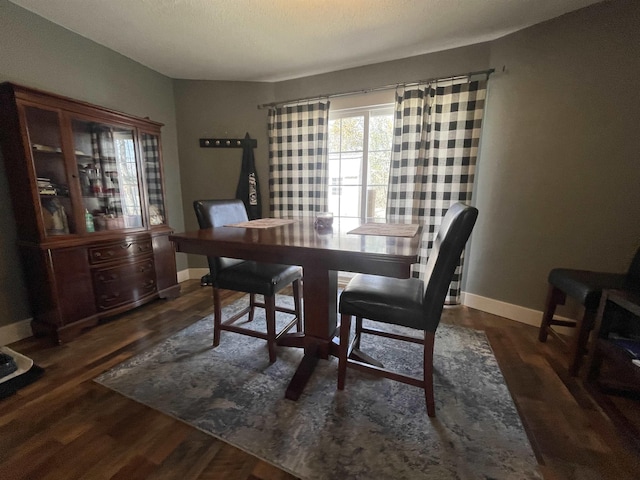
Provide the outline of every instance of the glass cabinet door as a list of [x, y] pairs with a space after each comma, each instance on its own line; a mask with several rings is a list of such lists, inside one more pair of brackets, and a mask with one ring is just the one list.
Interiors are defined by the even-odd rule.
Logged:
[[64, 235], [77, 233], [77, 229], [70, 196], [70, 175], [65, 163], [61, 133], [59, 112], [52, 110], [48, 110], [26, 105], [25, 110], [29, 140], [32, 151], [32, 156], [41, 208], [45, 236]]
[[138, 227], [142, 227], [142, 211], [133, 130], [84, 120], [74, 119], [72, 123], [75, 156], [85, 212], [85, 231], [90, 232]]
[[166, 223], [166, 217], [164, 207], [163, 187], [161, 165], [159, 140], [157, 135], [142, 133], [141, 137], [143, 160], [146, 181], [149, 206], [149, 222], [151, 226], [161, 225]]

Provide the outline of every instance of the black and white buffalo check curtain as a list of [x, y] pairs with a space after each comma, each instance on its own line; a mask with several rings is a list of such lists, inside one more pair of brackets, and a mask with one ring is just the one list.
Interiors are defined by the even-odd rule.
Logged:
[[328, 175], [327, 152], [329, 101], [325, 100], [294, 105], [274, 107], [269, 110], [268, 126], [269, 140], [269, 181], [270, 215], [275, 218], [309, 216], [327, 210], [328, 202]]
[[[418, 223], [423, 225], [423, 237], [418, 264], [414, 266], [413, 276], [423, 278], [428, 257], [437, 231], [443, 217], [450, 205], [459, 201], [469, 203], [471, 199], [486, 93], [486, 81], [465, 81], [456, 83], [448, 81], [446, 85], [431, 84], [406, 87], [397, 91], [393, 143], [387, 204], [387, 221], [392, 222]], [[461, 259], [451, 284], [446, 303], [459, 303], [462, 263]]]
[[144, 167], [147, 184], [148, 197], [150, 213], [150, 225], [158, 225], [164, 223], [165, 216], [162, 183], [162, 176], [160, 158], [160, 153], [158, 137], [150, 134], [142, 133], [142, 143]]
[[109, 203], [109, 210], [118, 217], [123, 214], [120, 192], [117, 184], [110, 183], [111, 179], [110, 175], [118, 171], [118, 167], [116, 155], [114, 135], [111, 128], [99, 125], [92, 125], [91, 132], [91, 136], [92, 156], [98, 178], [96, 179], [100, 186], [98, 189], [107, 188], [107, 185], [113, 185], [116, 189], [115, 194]]

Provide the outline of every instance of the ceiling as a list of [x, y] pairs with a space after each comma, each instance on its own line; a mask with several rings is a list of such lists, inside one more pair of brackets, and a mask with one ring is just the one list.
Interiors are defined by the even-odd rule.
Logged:
[[117, 52], [171, 78], [183, 79], [251, 81], [279, 81], [418, 55], [492, 40], [529, 26], [600, 1], [595, 0], [196, 0], [10, 0], [15, 4]]

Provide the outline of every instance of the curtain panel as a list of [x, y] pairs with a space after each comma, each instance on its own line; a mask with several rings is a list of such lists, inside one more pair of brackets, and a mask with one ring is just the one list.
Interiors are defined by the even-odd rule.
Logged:
[[[118, 170], [115, 147], [115, 142], [113, 132], [110, 128], [96, 125], [92, 127], [91, 136], [92, 156], [98, 179], [102, 186], [109, 185], [108, 172], [117, 172]], [[123, 215], [122, 203], [118, 194], [111, 199], [108, 206], [113, 214], [119, 217]]]
[[157, 137], [143, 133], [141, 137], [144, 160], [145, 176], [147, 183], [148, 196], [150, 205], [161, 207], [163, 202], [162, 181], [161, 176], [159, 156], [159, 146]]
[[274, 107], [269, 110], [268, 123], [269, 149], [269, 183], [270, 217], [287, 217], [312, 216], [319, 212], [326, 211], [328, 206], [328, 165], [327, 161], [328, 143], [328, 127], [329, 101], [320, 101], [288, 106]]
[[158, 225], [164, 223], [165, 219], [162, 185], [162, 176], [160, 158], [160, 153], [158, 137], [150, 134], [141, 133], [141, 143], [143, 151], [143, 156], [145, 175], [147, 186], [148, 198], [150, 214], [150, 225]]
[[[418, 264], [414, 266], [414, 277], [424, 278], [426, 263], [437, 231], [444, 215], [451, 204], [458, 202], [470, 203], [471, 199], [486, 95], [486, 80], [443, 85], [433, 84], [408, 87], [397, 91], [394, 126], [394, 136], [391, 160], [387, 206], [387, 221], [424, 224], [424, 231]], [[450, 304], [459, 303], [463, 258], [454, 275], [446, 301]]]

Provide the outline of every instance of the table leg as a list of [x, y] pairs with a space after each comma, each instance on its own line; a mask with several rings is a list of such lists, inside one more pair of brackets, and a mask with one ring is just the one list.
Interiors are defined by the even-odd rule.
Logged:
[[311, 347], [310, 349], [305, 348], [305, 353], [300, 363], [285, 392], [285, 398], [287, 399], [296, 401], [302, 393], [317, 364], [319, 358], [317, 352], [314, 352]]
[[319, 358], [327, 359], [331, 351], [332, 339], [335, 333], [337, 322], [337, 272], [318, 267], [303, 266], [304, 327], [304, 356], [286, 390], [285, 398], [292, 400], [298, 399], [312, 374]]

